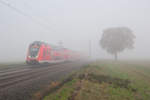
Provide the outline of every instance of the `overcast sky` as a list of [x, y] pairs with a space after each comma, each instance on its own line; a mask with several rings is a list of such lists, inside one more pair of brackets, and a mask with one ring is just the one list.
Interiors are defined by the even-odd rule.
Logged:
[[92, 56], [98, 58], [112, 58], [112, 56], [108, 54], [100, 48], [98, 44], [102, 34], [103, 30], [110, 27], [120, 27], [125, 26], [131, 28], [136, 36], [135, 45], [135, 50], [126, 50], [118, 56], [122, 59], [128, 58], [132, 59], [136, 58], [141, 59], [150, 59], [150, 0], [0, 0], [5, 2], [18, 9], [22, 12], [21, 14], [13, 9], [5, 5], [0, 2], [0, 62], [6, 61], [10, 61], [25, 60], [25, 58], [28, 46], [30, 43], [36, 40], [44, 41], [48, 43], [54, 44], [58, 44], [60, 40], [63, 42], [64, 47], [70, 48], [74, 50], [78, 50], [84, 52], [88, 52], [88, 41], [91, 40], [92, 44]]

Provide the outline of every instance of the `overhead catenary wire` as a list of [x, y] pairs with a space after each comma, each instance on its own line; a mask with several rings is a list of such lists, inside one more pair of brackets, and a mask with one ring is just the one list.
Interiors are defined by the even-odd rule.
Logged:
[[[37, 24], [46, 30], [43, 31], [50, 32], [50, 31], [52, 32], [52, 30], [50, 30], [50, 27], [45, 24], [45, 23], [39, 20], [38, 20], [38, 18], [34, 17], [34, 16], [30, 15], [17, 8], [17, 7], [13, 6], [13, 4], [10, 3], [11, 3], [5, 0], [0, 0], [0, 3], [10, 8], [11, 10], [13, 10], [21, 15], [29, 18], [32, 22], [34, 22], [35, 24]], [[55, 32], [57, 32], [55, 31]], [[53, 30], [54, 31], [54, 30]]]

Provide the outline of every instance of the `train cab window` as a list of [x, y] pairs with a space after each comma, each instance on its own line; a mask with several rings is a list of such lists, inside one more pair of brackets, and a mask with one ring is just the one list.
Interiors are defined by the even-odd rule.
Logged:
[[30, 47], [29, 52], [30, 56], [32, 57], [36, 57], [37, 56], [39, 51], [39, 47]]

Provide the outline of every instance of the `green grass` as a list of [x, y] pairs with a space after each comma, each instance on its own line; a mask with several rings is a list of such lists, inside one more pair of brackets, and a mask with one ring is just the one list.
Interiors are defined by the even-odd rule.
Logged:
[[70, 97], [72, 92], [74, 91], [73, 83], [74, 85], [76, 81], [77, 80], [73, 80], [71, 81], [66, 83], [63, 87], [64, 88], [62, 88], [54, 93], [49, 95], [44, 98], [44, 100], [68, 100], [68, 97]]
[[[132, 91], [121, 88], [114, 88], [111, 86], [109, 87], [110, 91], [111, 100], [119, 100], [125, 98], [129, 98], [126, 100], [149, 100], [150, 96], [150, 77], [150, 73], [147, 72], [150, 72], [150, 67], [148, 66], [144, 66], [148, 64], [144, 64], [139, 66], [135, 63], [128, 63], [128, 64], [124, 62], [96, 62], [96, 66], [97, 64], [101, 69], [102, 70], [99, 72], [97, 72], [97, 74], [101, 74], [101, 71], [106, 75], [114, 77], [117, 77], [123, 79], [127, 79], [131, 81], [130, 88], [134, 88], [137, 89], [137, 93], [133, 93]], [[93, 66], [92, 64], [91, 66]]]
[[[142, 62], [120, 61], [116, 62], [112, 61], [97, 61], [95, 62], [90, 64], [79, 71], [75, 73], [73, 79], [77, 81], [72, 82], [72, 81], [67, 83], [54, 93], [53, 93], [46, 97], [45, 98], [44, 100], [68, 100], [68, 98], [72, 97], [73, 99], [71, 100], [149, 100], [150, 98], [150, 63], [148, 62]], [[77, 92], [73, 98], [72, 96], [77, 86], [78, 85], [74, 83], [80, 83], [80, 88]]]
[[111, 86], [109, 86], [109, 96], [110, 94], [109, 99], [112, 100], [136, 100], [134, 98], [134, 94], [132, 93], [133, 92], [124, 88], [115, 88]]

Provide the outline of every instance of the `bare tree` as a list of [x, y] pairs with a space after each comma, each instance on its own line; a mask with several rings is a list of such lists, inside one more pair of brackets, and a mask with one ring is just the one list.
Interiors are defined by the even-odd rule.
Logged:
[[113, 55], [114, 55], [116, 61], [118, 58], [118, 53], [121, 52], [127, 48], [127, 49], [131, 49], [135, 48], [133, 47], [135, 36], [129, 28], [125, 27], [118, 27], [116, 28], [109, 28], [103, 31], [103, 33], [102, 37], [100, 41], [100, 46], [109, 53]]

